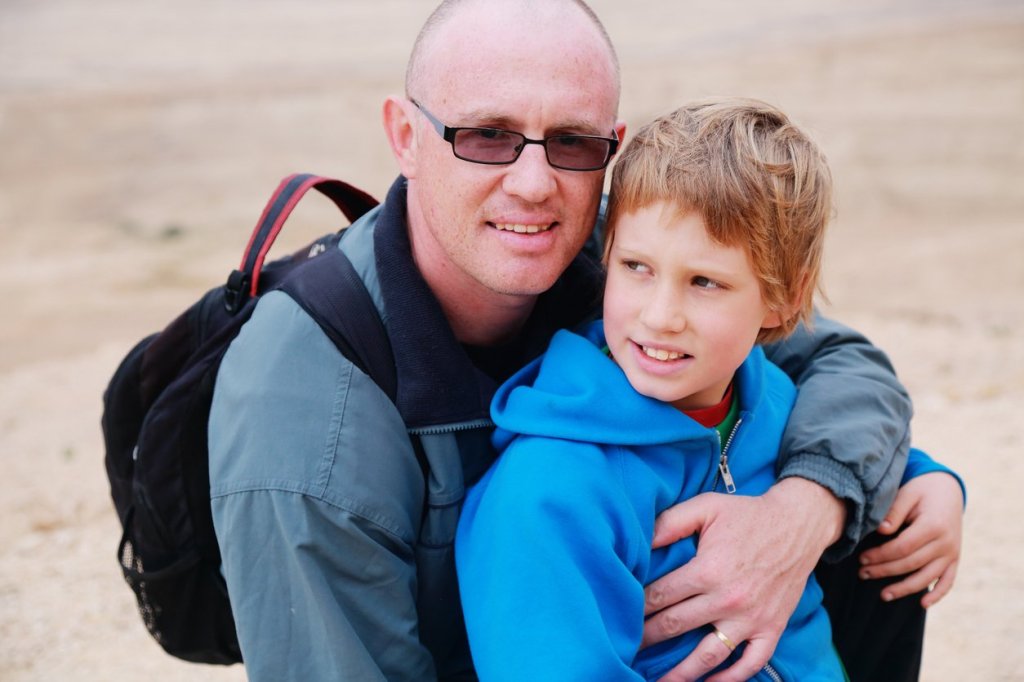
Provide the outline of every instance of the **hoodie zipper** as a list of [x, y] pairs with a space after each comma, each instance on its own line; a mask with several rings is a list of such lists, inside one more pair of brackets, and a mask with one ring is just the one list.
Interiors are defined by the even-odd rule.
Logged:
[[719, 459], [718, 468], [712, 489], [717, 488], [719, 475], [725, 484], [725, 489], [728, 494], [732, 494], [736, 492], [736, 486], [732, 475], [728, 466], [728, 455], [729, 449], [743, 421], [741, 416], [737, 421], [730, 433], [723, 448]]
[[[743, 420], [741, 416], [737, 421], [732, 430], [722, 449], [718, 465], [718, 472], [712, 489], [716, 488], [718, 483], [718, 476], [720, 475], [725, 485], [726, 492], [730, 494], [735, 493], [737, 489], [732, 475], [728, 466], [728, 455], [729, 449]], [[766, 663], [762, 669], [765, 674], [774, 682], [784, 682], [783, 677], [770, 663]]]

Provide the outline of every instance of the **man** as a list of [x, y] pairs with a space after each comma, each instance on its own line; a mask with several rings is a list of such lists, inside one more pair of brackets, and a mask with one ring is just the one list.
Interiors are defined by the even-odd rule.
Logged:
[[[594, 312], [600, 285], [593, 260], [578, 255], [592, 230], [599, 207], [605, 168], [626, 128], [618, 119], [618, 63], [604, 29], [586, 6], [574, 0], [444, 2], [424, 26], [409, 63], [405, 98], [390, 97], [384, 105], [384, 126], [402, 174], [381, 207], [352, 227], [341, 244], [375, 299], [389, 334], [399, 379], [395, 404], [337, 351], [312, 320], [284, 294], [267, 294], [229, 351], [220, 371], [210, 424], [210, 471], [213, 514], [247, 673], [251, 680], [397, 680], [474, 679], [455, 583], [452, 543], [465, 485], [477, 478], [492, 460], [488, 403], [498, 383], [543, 349], [556, 328], [576, 325]], [[888, 509], [904, 466], [910, 405], [882, 355], [854, 333], [822, 320], [818, 331], [772, 353], [800, 385], [800, 396], [788, 429], [780, 481], [763, 497], [725, 500], [698, 498], [666, 518], [663, 535], [701, 534], [698, 558], [649, 591], [648, 644], [712, 621], [747, 648], [743, 658], [718, 679], [745, 679], [768, 659], [812, 569], [825, 549], [844, 556]], [[678, 667], [679, 680], [697, 676], [723, 658], [709, 641]]]

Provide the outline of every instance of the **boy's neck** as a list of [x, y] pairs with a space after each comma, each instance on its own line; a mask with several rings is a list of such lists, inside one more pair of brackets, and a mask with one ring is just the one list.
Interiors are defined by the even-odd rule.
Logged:
[[702, 408], [691, 410], [682, 410], [685, 414], [705, 427], [712, 428], [721, 423], [727, 416], [732, 403], [734, 382], [730, 382], [721, 400], [715, 405], [706, 408]]

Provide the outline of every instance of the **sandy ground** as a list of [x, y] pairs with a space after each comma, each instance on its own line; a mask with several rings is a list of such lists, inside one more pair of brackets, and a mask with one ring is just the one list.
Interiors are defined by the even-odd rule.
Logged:
[[[249, 229], [278, 178], [297, 169], [339, 175], [382, 196], [395, 171], [378, 120], [383, 96], [399, 91], [408, 47], [431, 3], [413, 0], [255, 1], [3, 0], [0, 9], [0, 284], [3, 293], [0, 359], [0, 680], [239, 680], [244, 671], [184, 664], [165, 655], [145, 634], [113, 557], [119, 534], [103, 472], [99, 420], [101, 391], [122, 353], [233, 268]], [[830, 239], [826, 270], [830, 313], [864, 331], [889, 352], [916, 400], [915, 441], [963, 473], [971, 489], [957, 588], [929, 615], [924, 680], [1024, 680], [1022, 542], [1024, 468], [1019, 407], [1024, 401], [1024, 5], [1018, 0], [781, 0], [773, 3], [594, 0], [620, 50], [624, 83], [622, 115], [633, 127], [687, 99], [709, 94], [747, 94], [775, 101], [816, 134], [831, 157], [840, 193], [839, 216]], [[325, 201], [299, 209], [296, 245], [337, 225]]]

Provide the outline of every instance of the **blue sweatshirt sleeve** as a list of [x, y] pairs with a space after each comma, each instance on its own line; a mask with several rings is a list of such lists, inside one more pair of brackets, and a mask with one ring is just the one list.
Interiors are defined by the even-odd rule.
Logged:
[[594, 679], [628, 682], [643, 679], [629, 667], [642, 638], [643, 588], [631, 571], [632, 558], [641, 552], [622, 537], [637, 536], [619, 525], [631, 523], [619, 513], [627, 503], [608, 457], [594, 446], [519, 437], [467, 496], [456, 538], [456, 563], [470, 646], [477, 673], [482, 682], [500, 681]]
[[901, 483], [901, 487], [914, 478], [925, 474], [939, 472], [945, 473], [954, 477], [960, 486], [963, 497], [963, 503], [966, 508], [967, 498], [966, 486], [960, 475], [946, 466], [936, 461], [926, 453], [916, 448], [911, 447], [909, 454], [908, 461]]

